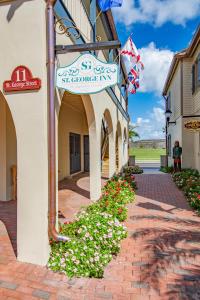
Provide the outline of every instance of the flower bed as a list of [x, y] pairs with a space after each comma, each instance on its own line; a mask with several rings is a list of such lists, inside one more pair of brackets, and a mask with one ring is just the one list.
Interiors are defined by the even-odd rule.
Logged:
[[[78, 213], [74, 222], [62, 225], [60, 230], [62, 234], [68, 237], [68, 242], [51, 242], [51, 255], [47, 266], [54, 271], [57, 271], [65, 274], [69, 277], [92, 277], [99, 278], [103, 277], [104, 268], [111, 260], [113, 255], [116, 255], [120, 249], [120, 241], [127, 236], [126, 227], [119, 221], [124, 221], [127, 217], [127, 210], [126, 205], [134, 201], [135, 192], [129, 183], [121, 177], [114, 176], [112, 180], [109, 180], [103, 189], [102, 196], [98, 201], [83, 209]], [[131, 179], [131, 183], [135, 180]]]
[[200, 213], [200, 175], [198, 171], [197, 170], [187, 169], [179, 173], [175, 173], [172, 177], [177, 186], [181, 189], [182, 189], [188, 200], [190, 205]]

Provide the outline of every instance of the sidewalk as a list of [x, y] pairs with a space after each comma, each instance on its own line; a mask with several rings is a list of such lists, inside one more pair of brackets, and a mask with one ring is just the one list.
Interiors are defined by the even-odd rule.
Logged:
[[120, 254], [107, 266], [103, 279], [69, 279], [62, 275], [54, 273], [43, 267], [17, 262], [13, 253], [9, 239], [3, 230], [0, 236], [0, 299], [24, 299], [31, 300], [35, 299], [82, 300], [98, 300], [103, 299], [126, 300], [177, 300], [187, 300], [200, 299], [200, 219], [189, 207], [182, 193], [176, 187], [168, 174], [158, 175], [144, 175], [136, 176], [138, 187], [136, 204], [129, 204], [129, 216], [126, 224], [129, 233], [128, 238], [122, 241]]

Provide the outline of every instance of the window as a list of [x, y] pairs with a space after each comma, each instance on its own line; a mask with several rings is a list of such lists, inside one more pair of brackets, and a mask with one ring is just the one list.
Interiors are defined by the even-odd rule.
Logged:
[[168, 135], [168, 139], [166, 140], [168, 140], [167, 147], [168, 152], [168, 156], [171, 156], [171, 135]]
[[193, 95], [199, 86], [200, 88], [200, 54], [199, 54], [196, 61], [195, 62], [192, 67], [192, 93]]
[[197, 85], [200, 86], [200, 53], [197, 59]]
[[193, 65], [192, 68], [192, 94], [194, 94], [195, 90], [195, 85], [196, 87], [195, 82], [195, 65]]

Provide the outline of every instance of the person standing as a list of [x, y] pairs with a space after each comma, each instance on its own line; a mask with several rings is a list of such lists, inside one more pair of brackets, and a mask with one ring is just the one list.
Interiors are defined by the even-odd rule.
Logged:
[[179, 171], [180, 173], [181, 169], [181, 159], [182, 151], [182, 147], [180, 147], [179, 142], [180, 141], [175, 141], [174, 147], [173, 148], [173, 152], [174, 166], [174, 170], [175, 172]]

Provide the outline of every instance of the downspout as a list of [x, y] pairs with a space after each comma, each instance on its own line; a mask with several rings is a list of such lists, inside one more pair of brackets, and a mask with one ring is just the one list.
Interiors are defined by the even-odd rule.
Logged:
[[48, 119], [48, 139], [49, 145], [48, 143], [49, 150], [48, 154], [49, 158], [49, 236], [56, 241], [60, 241], [64, 242], [68, 240], [67, 237], [61, 235], [57, 232], [56, 227], [56, 153], [55, 130], [55, 79], [54, 80], [55, 72], [55, 40], [54, 17], [54, 13], [53, 8], [55, 4], [56, 0], [47, 0], [46, 7], [46, 16], [47, 38], [47, 52], [48, 56], [47, 65], [47, 80], [48, 92], [47, 90], [48, 96], [48, 114], [49, 112]]

